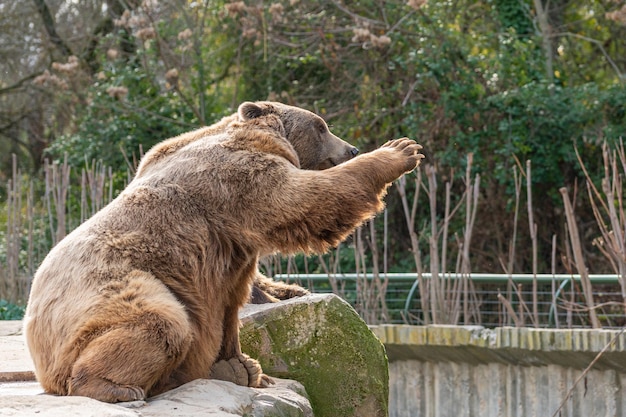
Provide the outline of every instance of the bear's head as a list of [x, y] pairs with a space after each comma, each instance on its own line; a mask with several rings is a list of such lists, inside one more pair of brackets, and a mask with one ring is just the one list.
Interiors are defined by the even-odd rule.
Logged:
[[276, 102], [243, 102], [238, 109], [238, 115], [240, 122], [272, 114], [277, 115], [283, 123], [285, 135], [297, 153], [301, 169], [314, 170], [323, 170], [345, 162], [358, 154], [358, 149], [331, 133], [325, 121], [320, 117], [310, 111]]

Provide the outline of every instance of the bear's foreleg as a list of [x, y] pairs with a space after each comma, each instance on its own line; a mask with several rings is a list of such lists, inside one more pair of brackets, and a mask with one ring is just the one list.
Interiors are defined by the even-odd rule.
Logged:
[[239, 385], [253, 387], [266, 387], [275, 382], [272, 379], [263, 373], [262, 369], [258, 361], [241, 352], [239, 337], [239, 326], [240, 324], [238, 314], [239, 306], [231, 306], [226, 309], [224, 320], [224, 331], [220, 353], [217, 360], [210, 369], [210, 378], [228, 381]]
[[261, 240], [267, 245], [260, 254], [265, 255], [279, 251], [285, 254], [298, 252], [323, 253], [329, 249], [336, 246], [358, 227], [384, 208], [383, 198], [388, 186], [402, 175], [415, 169], [423, 157], [419, 152], [422, 147], [413, 141], [405, 138], [388, 142], [380, 148], [329, 169], [318, 171], [300, 170], [293, 168], [279, 179], [281, 185], [276, 187], [266, 196], [257, 197], [264, 205], [271, 208], [263, 211], [263, 216], [257, 215], [255, 227], [263, 233]]

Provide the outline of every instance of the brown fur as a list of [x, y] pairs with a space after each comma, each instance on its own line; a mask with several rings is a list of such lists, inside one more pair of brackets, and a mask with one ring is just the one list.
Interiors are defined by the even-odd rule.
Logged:
[[[238, 121], [230, 120], [225, 127], [207, 136], [196, 132], [163, 143], [146, 155], [133, 182], [111, 203], [53, 247], [35, 275], [25, 319], [25, 333], [38, 378], [46, 392], [64, 395], [83, 395], [109, 402], [141, 399], [196, 379], [233, 372], [233, 382], [258, 387], [268, 383], [257, 362], [240, 352], [238, 309], [249, 299], [250, 285], [257, 274], [257, 258], [272, 253], [323, 252], [339, 243], [359, 225], [383, 208], [382, 198], [389, 183], [415, 167], [421, 159], [420, 146], [407, 139], [394, 140], [379, 149], [323, 171], [302, 170], [297, 167], [304, 159], [291, 135], [297, 131], [283, 113], [268, 110], [264, 104], [243, 103]], [[306, 117], [296, 120], [306, 125]]]

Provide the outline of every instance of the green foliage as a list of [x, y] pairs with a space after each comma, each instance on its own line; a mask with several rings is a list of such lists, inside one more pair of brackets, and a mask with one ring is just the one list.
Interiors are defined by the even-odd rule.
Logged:
[[178, 96], [175, 91], [163, 89], [156, 80], [138, 68], [120, 66], [101, 73], [103, 80], [93, 85], [89, 90], [90, 102], [83, 112], [76, 132], [61, 137], [48, 148], [49, 154], [61, 160], [67, 152], [71, 166], [84, 166], [85, 161], [100, 160], [117, 171], [125, 171], [127, 167], [125, 156], [138, 158], [141, 150], [146, 151], [156, 143], [191, 129], [198, 122]]
[[25, 307], [13, 304], [3, 299], [0, 299], [0, 320], [20, 320], [24, 317]]
[[527, 0], [523, 1], [493, 0], [493, 3], [501, 23], [504, 28], [513, 28], [517, 34], [524, 35], [530, 35], [533, 31], [533, 24], [531, 18], [531, 2]]
[[[452, 206], [462, 201], [467, 154], [474, 154], [473, 174], [481, 173], [481, 205], [488, 214], [478, 213], [474, 241], [481, 251], [473, 256], [480, 270], [500, 272], [500, 259], [506, 256], [514, 190], [512, 171], [518, 161], [532, 160], [534, 194], [547, 197], [534, 200], [535, 208], [549, 227], [539, 227], [540, 241], [549, 242], [552, 234], [562, 234], [558, 188], [580, 183], [582, 177], [574, 152], [575, 146], [583, 153], [589, 172], [596, 176], [602, 172], [599, 144], [605, 140], [612, 144], [626, 132], [626, 92], [619, 58], [626, 53], [626, 26], [606, 15], [620, 7], [613, 2], [544, 2], [553, 31], [550, 35], [553, 56], [547, 56], [538, 24], [534, 1], [440, 1], [324, 2], [291, 1], [287, 2], [109, 2], [115, 19], [107, 35], [93, 34], [94, 50], [82, 67], [93, 70], [68, 75], [51, 67], [47, 83], [38, 87], [54, 96], [62, 89], [63, 103], [71, 103], [71, 120], [64, 121], [62, 130], [46, 125], [42, 133], [14, 135], [19, 139], [44, 136], [52, 142], [46, 153], [59, 161], [67, 153], [75, 181], [85, 163], [97, 160], [114, 169], [115, 190], [128, 180], [126, 155], [131, 162], [158, 141], [214, 121], [231, 112], [244, 100], [275, 99], [314, 110], [327, 119], [335, 133], [366, 152], [395, 137], [410, 136], [424, 145], [427, 163], [433, 165], [443, 182], [452, 181]], [[390, 270], [408, 270], [414, 268], [402, 207], [395, 192], [388, 195]], [[430, 214], [428, 204], [420, 204], [417, 219], [420, 243], [428, 246]], [[346, 246], [340, 253], [339, 267], [344, 271], [354, 268], [354, 249]], [[450, 234], [463, 234], [464, 221], [459, 215], [452, 220]], [[436, 191], [440, 201], [434, 218], [443, 219], [443, 185]], [[309, 272], [321, 272], [321, 265], [315, 256], [306, 260]], [[76, 217], [78, 192], [70, 191], [69, 211]], [[306, 258], [299, 256], [291, 260], [302, 270]], [[16, 145], [0, 144], [0, 150], [13, 151]], [[528, 270], [527, 260], [518, 262], [518, 270]], [[591, 219], [590, 211], [578, 213], [582, 219]], [[527, 231], [519, 230], [520, 241], [525, 241]], [[555, 74], [545, 74], [550, 62]], [[455, 256], [450, 256], [450, 269], [454, 269]], [[544, 251], [544, 259], [550, 260], [550, 250]]]

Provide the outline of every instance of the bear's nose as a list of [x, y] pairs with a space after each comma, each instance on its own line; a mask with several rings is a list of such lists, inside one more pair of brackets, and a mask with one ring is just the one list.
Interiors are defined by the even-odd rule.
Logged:
[[355, 147], [353, 147], [350, 151], [350, 152], [352, 156], [356, 156], [359, 152], [359, 149]]

